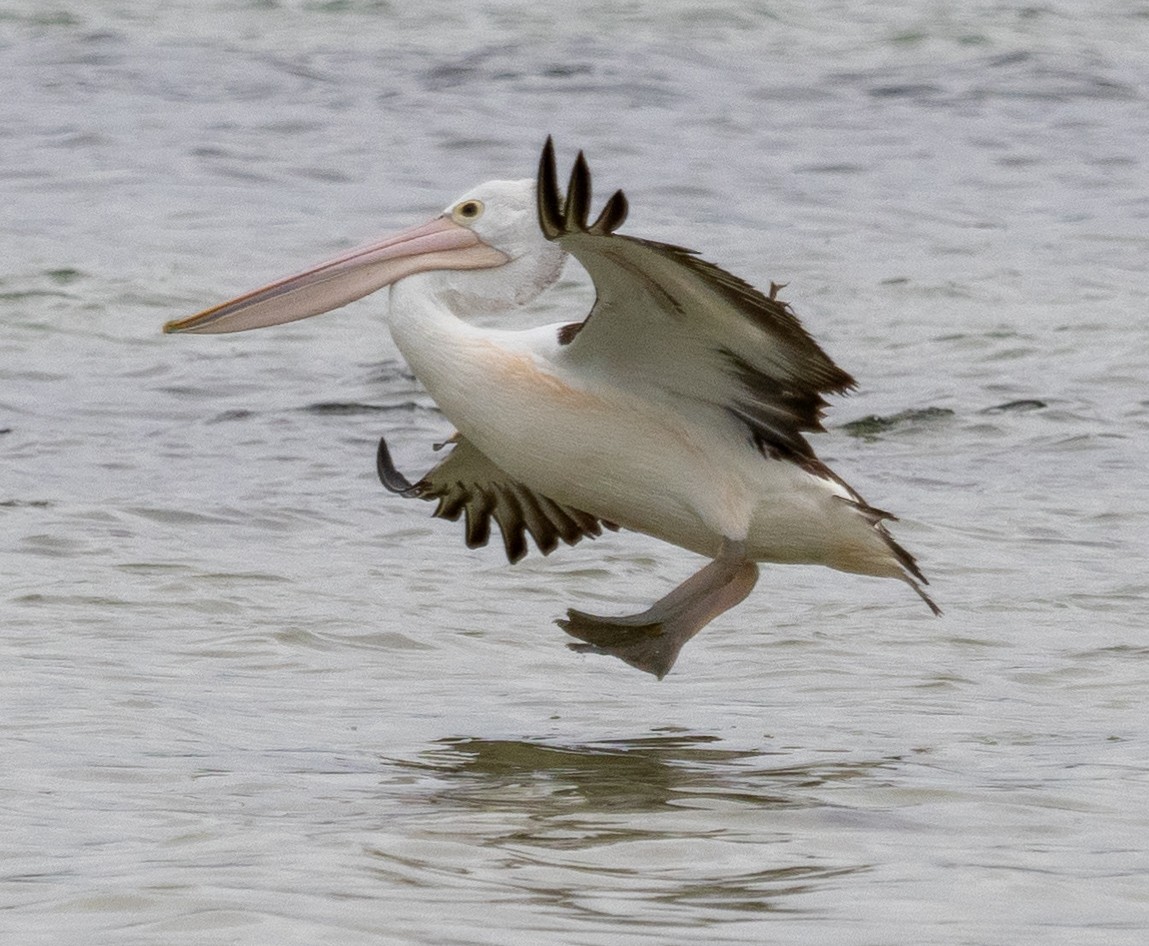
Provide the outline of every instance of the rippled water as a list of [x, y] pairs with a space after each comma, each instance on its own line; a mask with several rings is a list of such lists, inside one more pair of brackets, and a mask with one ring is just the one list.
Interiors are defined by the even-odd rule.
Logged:
[[[734, 2], [541, 5], [514, 3], [98, 2], [0, 2], [0, 234], [0, 622], [0, 937], [6, 943], [1142, 943], [1149, 928], [1149, 633], [1146, 629], [1149, 185], [1149, 9], [1142, 3], [972, 4], [961, 16], [935, 4]], [[646, 604], [697, 567], [691, 555], [627, 534], [508, 568], [494, 549], [468, 553], [456, 526], [428, 519], [428, 507], [386, 496], [373, 477], [373, 443], [386, 431], [405, 470], [423, 470], [447, 427], [396, 356], [371, 299], [310, 323], [225, 338], [161, 337], [160, 324], [376, 234], [420, 220], [478, 180], [530, 173], [548, 131], [566, 158], [586, 147], [601, 191], [625, 185], [633, 208], [627, 232], [686, 244], [763, 286], [776, 279], [817, 336], [863, 386], [836, 404], [817, 449], [870, 500], [902, 515], [897, 535], [919, 555], [946, 615], [935, 621], [903, 587], [809, 569], [767, 568], [754, 596], [701, 634], [662, 684], [608, 660], [571, 654], [553, 620], [570, 604], [619, 611]], [[588, 288], [574, 271], [531, 317], [588, 305]]]

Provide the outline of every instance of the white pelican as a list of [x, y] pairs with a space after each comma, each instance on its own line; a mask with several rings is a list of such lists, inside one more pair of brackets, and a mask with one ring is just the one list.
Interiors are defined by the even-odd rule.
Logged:
[[[713, 618], [742, 601], [757, 582], [758, 562], [809, 563], [907, 582], [936, 614], [922, 571], [882, 524], [893, 516], [871, 506], [817, 458], [803, 434], [822, 429], [823, 395], [848, 391], [855, 381], [827, 356], [772, 287], [767, 295], [680, 247], [619, 235], [628, 207], [621, 190], [609, 199], [594, 223], [587, 223], [592, 191], [588, 166], [580, 152], [564, 199], [558, 189], [552, 140], [547, 138], [536, 180], [492, 181], [473, 189], [429, 222], [165, 326], [165, 332], [218, 333], [265, 327], [323, 313], [390, 285], [390, 330], [397, 347], [456, 430], [450, 455], [413, 484], [397, 472], [381, 439], [377, 464], [383, 485], [402, 496], [439, 501], [434, 515], [454, 520], [465, 512], [467, 545], [484, 546], [494, 517], [512, 563], [526, 553], [526, 532], [543, 553], [620, 526], [650, 535], [712, 559], [702, 569], [640, 614], [604, 618], [571, 609], [558, 624], [579, 642], [575, 650], [611, 654], [662, 679], [684, 644]], [[464, 320], [468, 314], [513, 311], [555, 283], [570, 253], [592, 276], [598, 298], [589, 314], [575, 321], [527, 329], [483, 329]]]

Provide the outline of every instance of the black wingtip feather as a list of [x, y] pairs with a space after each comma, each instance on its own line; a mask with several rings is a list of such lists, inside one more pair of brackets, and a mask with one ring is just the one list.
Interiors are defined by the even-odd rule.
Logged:
[[548, 136], [540, 160], [536, 195], [538, 215], [540, 227], [546, 237], [553, 240], [562, 233], [562, 214], [560, 208], [560, 201], [554, 145], [552, 136]]
[[465, 542], [468, 548], [474, 549], [485, 546], [489, 542], [491, 514], [495, 504], [493, 498], [483, 490], [475, 490], [475, 501], [465, 506]]
[[624, 223], [628, 214], [628, 202], [622, 190], [617, 190], [606, 203], [595, 222], [589, 228], [589, 232], [596, 235], [609, 235]]
[[590, 170], [584, 154], [581, 150], [573, 165], [565, 198], [559, 190], [553, 137], [548, 135], [540, 158], [537, 182], [537, 209], [540, 228], [547, 238], [553, 240], [570, 233], [580, 231], [602, 236], [612, 234], [625, 220], [628, 213], [628, 203], [622, 190], [616, 191], [606, 203], [593, 224], [588, 224], [590, 207], [592, 200], [592, 182]]
[[378, 445], [376, 459], [376, 471], [382, 485], [390, 492], [406, 496], [418, 496], [418, 489], [394, 466], [385, 437], [381, 437]]
[[568, 229], [586, 230], [591, 198], [591, 185], [589, 168], [584, 153], [580, 150], [572, 167], [566, 198], [563, 210], [564, 222]]

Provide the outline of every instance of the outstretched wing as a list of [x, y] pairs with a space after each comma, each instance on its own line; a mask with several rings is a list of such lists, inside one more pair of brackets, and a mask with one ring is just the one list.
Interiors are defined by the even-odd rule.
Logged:
[[561, 541], [571, 546], [583, 538], [600, 536], [604, 528], [617, 531], [618, 525], [552, 500], [530, 489], [512, 478], [467, 440], [457, 435], [450, 455], [412, 485], [393, 465], [385, 438], [381, 438], [377, 453], [377, 469], [381, 481], [388, 490], [405, 496], [438, 501], [434, 516], [457, 522], [461, 514], [465, 516], [466, 544], [471, 548], [485, 546], [489, 540], [491, 518], [495, 520], [501, 532], [508, 560], [514, 564], [527, 553], [526, 534], [530, 534], [542, 554], [548, 555]]
[[563, 357], [627, 385], [647, 387], [720, 407], [743, 422], [757, 445], [769, 452], [813, 460], [813, 452], [802, 433], [820, 430], [825, 394], [845, 392], [855, 385], [852, 377], [836, 365], [806, 331], [788, 305], [776, 298], [777, 285], [766, 294], [684, 248], [615, 234], [627, 214], [626, 198], [620, 190], [609, 199], [595, 222], [587, 224], [591, 197], [590, 172], [581, 151], [575, 163], [565, 198], [559, 192], [553, 144], [549, 137], [540, 162], [537, 193], [539, 222], [545, 236], [575, 256], [593, 278], [597, 300], [586, 320], [562, 327]]

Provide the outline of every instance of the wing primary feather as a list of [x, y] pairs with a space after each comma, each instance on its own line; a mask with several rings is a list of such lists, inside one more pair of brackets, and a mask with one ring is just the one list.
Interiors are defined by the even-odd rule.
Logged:
[[501, 532], [508, 561], [513, 564], [526, 555], [527, 549], [522, 509], [513, 491], [501, 485], [495, 488], [495, 503], [493, 514]]
[[591, 199], [591, 181], [589, 168], [584, 153], [580, 151], [572, 168], [563, 213], [563, 222], [567, 231], [575, 230], [586, 231]]
[[485, 490], [477, 488], [472, 493], [472, 502], [468, 502], [465, 506], [465, 523], [466, 545], [472, 549], [485, 546], [489, 540], [491, 511], [494, 505], [493, 499]]
[[454, 488], [440, 496], [438, 505], [432, 516], [450, 521], [457, 521], [469, 498], [468, 494], [457, 484]]
[[617, 190], [610, 198], [604, 206], [598, 217], [588, 230], [591, 234], [601, 236], [610, 235], [624, 223], [628, 214], [628, 202], [622, 190]]
[[556, 239], [563, 231], [563, 224], [560, 206], [560, 198], [553, 138], [548, 135], [540, 160], [536, 192], [537, 208], [540, 227], [546, 237], [551, 240]]
[[524, 523], [539, 550], [543, 555], [547, 555], [557, 547], [558, 533], [555, 525], [546, 514], [539, 499], [529, 491], [516, 484], [512, 484], [510, 488], [518, 502]]
[[378, 446], [376, 460], [376, 468], [378, 476], [383, 486], [390, 492], [405, 496], [412, 497], [420, 495], [418, 488], [413, 484], [394, 466], [385, 437], [381, 437]]
[[585, 524], [580, 524], [571, 514], [568, 510], [547, 497], [540, 495], [537, 498], [543, 514], [551, 523], [557, 534], [565, 544], [573, 546], [585, 535], [596, 537], [602, 533], [597, 520], [592, 518], [591, 528], [586, 528]]

